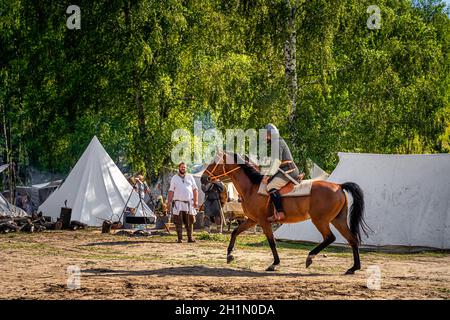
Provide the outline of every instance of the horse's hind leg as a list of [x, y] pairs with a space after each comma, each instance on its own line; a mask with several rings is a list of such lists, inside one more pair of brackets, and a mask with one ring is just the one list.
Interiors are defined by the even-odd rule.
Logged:
[[338, 216], [331, 222], [334, 226], [342, 235], [348, 242], [351, 247], [353, 252], [354, 264], [351, 268], [346, 271], [346, 274], [354, 274], [354, 272], [361, 269], [359, 253], [358, 245], [356, 240], [354, 236], [351, 232], [347, 224], [347, 210], [346, 205]]
[[322, 235], [323, 239], [324, 239], [323, 242], [318, 245], [312, 250], [309, 253], [306, 262], [306, 268], [307, 268], [312, 264], [313, 260], [314, 257], [321, 251], [337, 239], [331, 231], [328, 221], [324, 221], [312, 219], [313, 223]]
[[231, 235], [230, 242], [227, 251], [227, 263], [229, 263], [234, 260], [234, 258], [232, 254], [231, 254], [234, 248], [235, 242], [238, 235], [244, 231], [256, 225], [256, 222], [253, 221], [248, 219], [244, 222], [234, 229]]

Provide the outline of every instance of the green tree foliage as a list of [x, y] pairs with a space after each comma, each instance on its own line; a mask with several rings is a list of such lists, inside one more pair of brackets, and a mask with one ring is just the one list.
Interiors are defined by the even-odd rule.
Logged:
[[[297, 134], [302, 141], [298, 148], [302, 157], [309, 156], [330, 169], [336, 164], [336, 151], [391, 153], [449, 152], [440, 138], [449, 122], [448, 111], [449, 73], [448, 65], [449, 31], [449, 19], [438, 1], [428, 1], [413, 7], [409, 1], [377, 1], [383, 17], [380, 30], [369, 30], [365, 25], [369, 15], [365, 10], [371, 3], [367, 1], [348, 1], [332, 2], [324, 1], [311, 1], [302, 21], [299, 28], [308, 28], [298, 40], [301, 84], [299, 101], [303, 104], [299, 109]], [[319, 12], [322, 19], [314, 16]]]
[[[193, 120], [209, 118], [219, 128], [260, 128], [269, 122], [277, 123], [302, 165], [308, 157], [330, 170], [335, 165], [337, 151], [400, 153], [449, 152], [449, 119], [449, 17], [440, 1], [378, 0], [382, 21], [380, 30], [368, 30], [366, 22], [370, 14], [365, 11], [372, 2], [363, 0], [183, 0], [78, 0], [74, 2], [81, 8], [81, 30], [70, 30], [66, 27], [67, 3], [48, 0], [11, 0], [0, 3], [0, 91], [1, 125], [0, 145], [4, 162], [13, 160], [24, 178], [28, 166], [55, 172], [68, 172], [94, 135], [98, 136], [116, 162], [132, 171], [142, 171], [154, 179], [163, 167], [170, 165], [171, 133], [176, 128], [193, 129]], [[286, 76], [285, 43], [294, 30], [296, 37], [297, 107], [292, 118], [292, 87]]]

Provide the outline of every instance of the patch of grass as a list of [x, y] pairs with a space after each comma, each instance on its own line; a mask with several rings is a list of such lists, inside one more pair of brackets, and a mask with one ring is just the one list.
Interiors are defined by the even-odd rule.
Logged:
[[374, 257], [386, 258], [393, 259], [399, 261], [407, 261], [416, 258], [446, 258], [450, 254], [437, 251], [431, 251], [411, 252], [407, 252], [403, 253], [393, 252], [378, 251], [370, 250], [364, 250], [364, 249], [360, 251], [364, 253]]
[[0, 234], [0, 239], [4, 238], [9, 239], [17, 238], [20, 235], [19, 232], [14, 232], [12, 233]]
[[229, 237], [228, 235], [220, 234], [211, 234], [206, 232], [202, 232], [196, 235], [196, 236], [198, 240], [204, 240], [218, 242], [227, 242], [229, 241]]
[[90, 253], [90, 252], [94, 253], [105, 254], [119, 254], [123, 253], [123, 251], [111, 248], [105, 247], [95, 247], [93, 246], [89, 247], [83, 246], [85, 247], [79, 246], [77, 246], [76, 249], [81, 251], [79, 252], [86, 252]]
[[32, 243], [16, 242], [13, 242], [9, 243], [0, 243], [0, 248], [5, 249], [22, 249], [39, 250], [52, 249], [52, 247], [46, 244], [42, 243]]
[[6, 239], [28, 239], [33, 235], [38, 233], [33, 233], [17, 232], [13, 232], [11, 233], [5, 233], [0, 234], [0, 241]]
[[219, 254], [217, 252], [213, 252], [207, 251], [202, 254], [204, 255], [214, 255]]
[[448, 295], [450, 296], [450, 288], [436, 288], [437, 291]]

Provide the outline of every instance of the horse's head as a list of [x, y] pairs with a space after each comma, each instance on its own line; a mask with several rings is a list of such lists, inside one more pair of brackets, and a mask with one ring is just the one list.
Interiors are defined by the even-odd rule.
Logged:
[[240, 169], [239, 163], [246, 162], [240, 156], [236, 154], [223, 151], [217, 151], [215, 156], [212, 162], [208, 166], [205, 170], [202, 176], [202, 181], [211, 181], [216, 180], [229, 174], [239, 169]]

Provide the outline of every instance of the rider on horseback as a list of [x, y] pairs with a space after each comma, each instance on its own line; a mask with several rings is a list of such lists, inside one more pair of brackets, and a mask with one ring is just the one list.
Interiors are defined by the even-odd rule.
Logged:
[[292, 180], [287, 177], [288, 175], [295, 180], [299, 177], [299, 171], [293, 160], [293, 158], [288, 146], [282, 137], [280, 137], [278, 129], [273, 124], [269, 124], [264, 128], [267, 130], [266, 137], [270, 151], [273, 143], [278, 143], [279, 152], [278, 155], [274, 154], [271, 155], [271, 167], [268, 174], [264, 175], [263, 183], [267, 183], [267, 190], [274, 205], [276, 212], [268, 218], [268, 221], [273, 222], [285, 219], [285, 214], [282, 205], [281, 196], [279, 190]]

